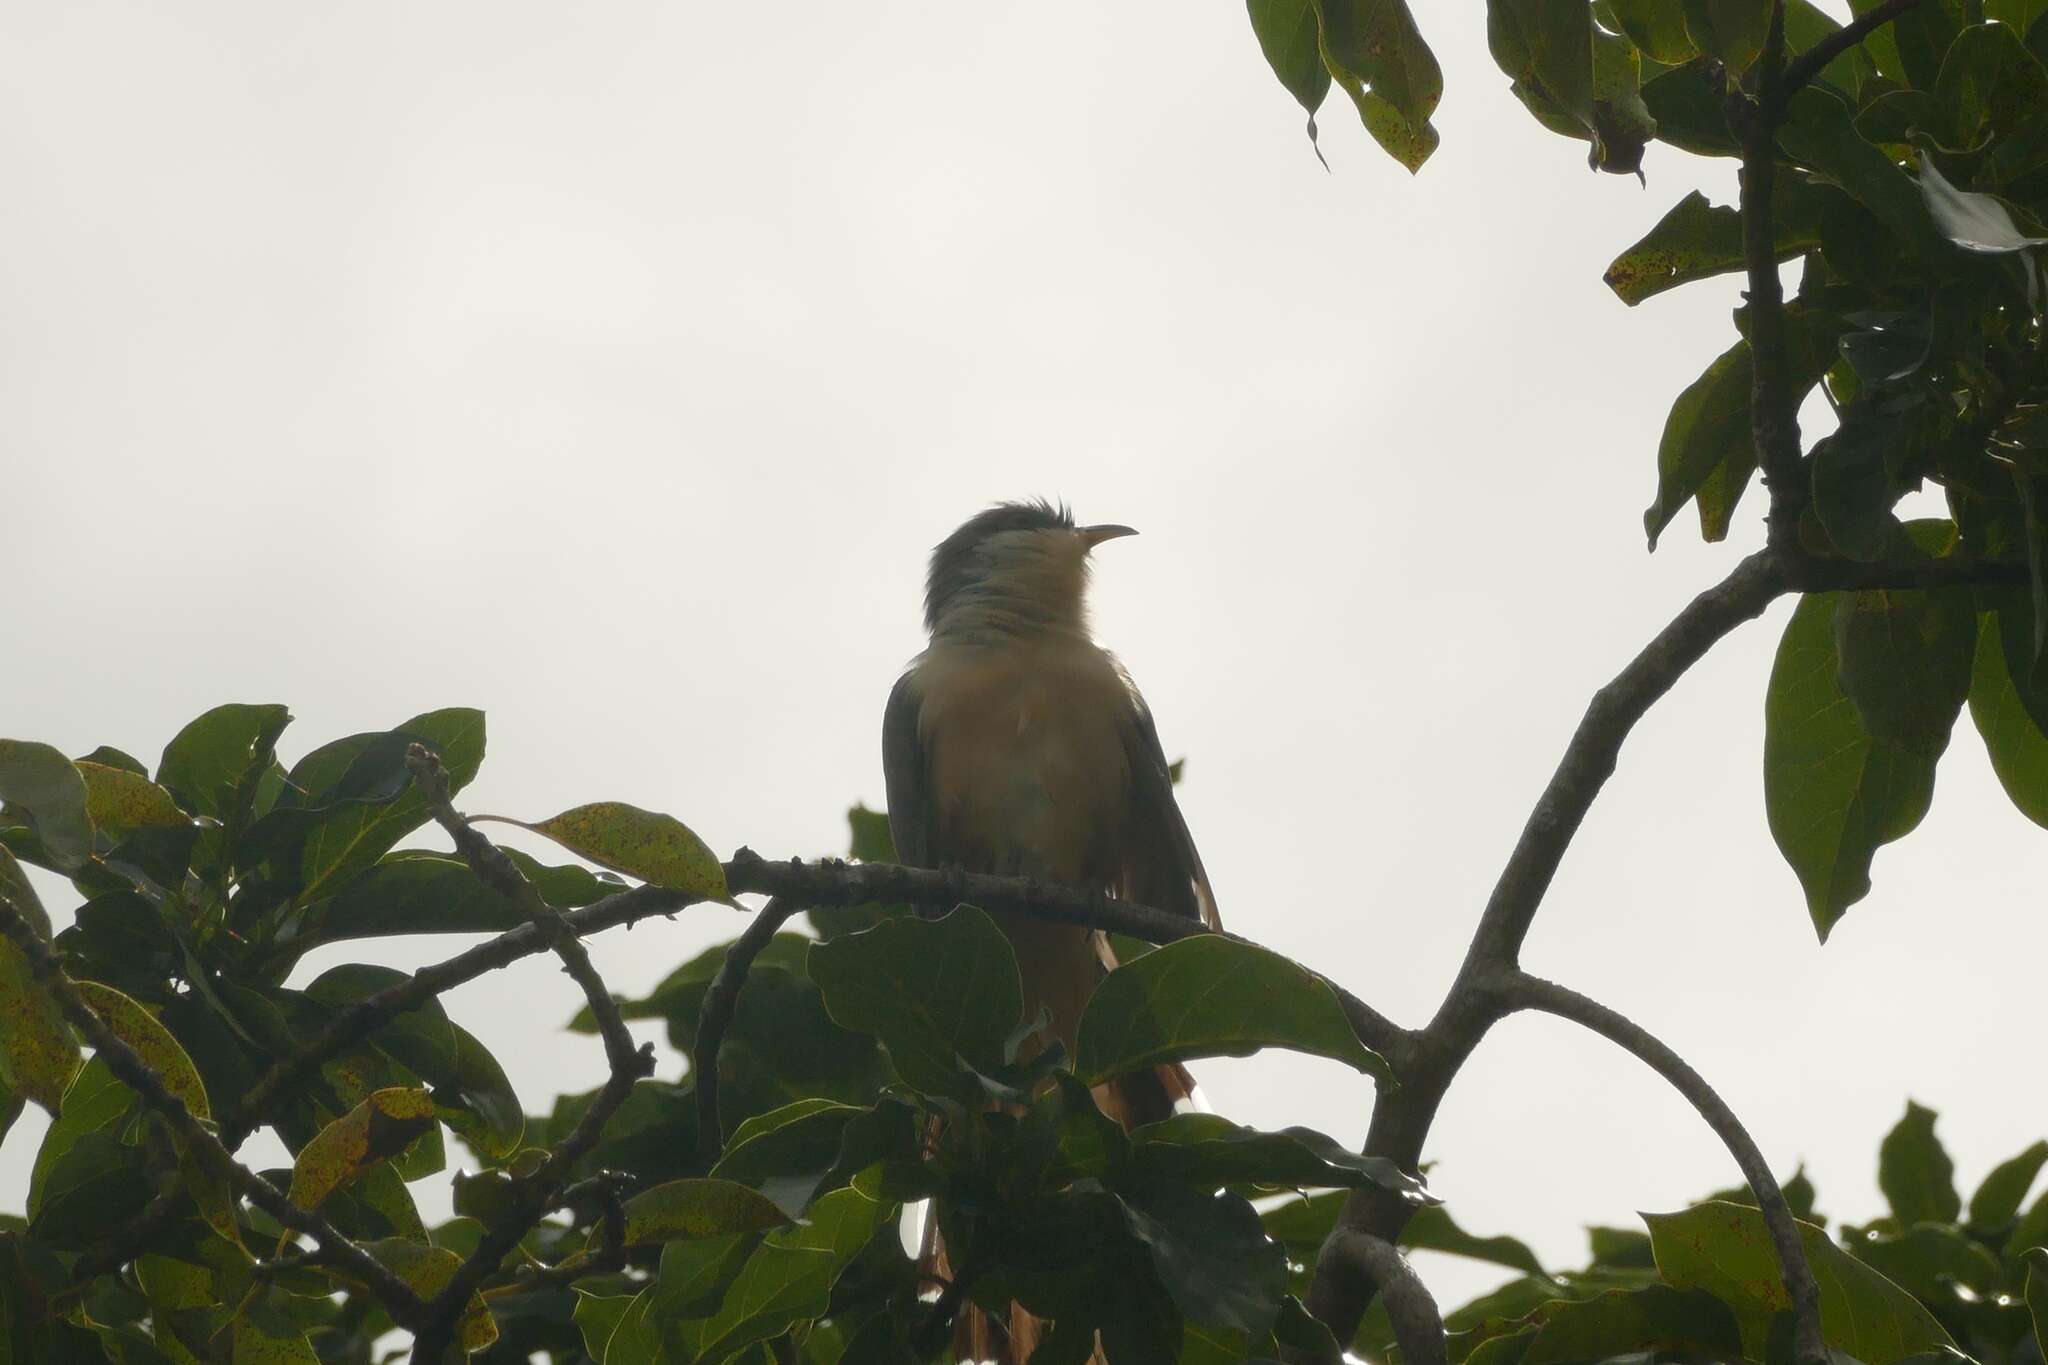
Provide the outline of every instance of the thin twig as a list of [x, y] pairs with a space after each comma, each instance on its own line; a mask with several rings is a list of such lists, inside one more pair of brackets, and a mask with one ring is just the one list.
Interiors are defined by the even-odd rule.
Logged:
[[215, 1136], [168, 1087], [165, 1081], [88, 1006], [49, 945], [6, 899], [0, 897], [0, 931], [20, 949], [40, 987], [48, 993], [70, 1023], [82, 1033], [115, 1077], [133, 1089], [147, 1106], [163, 1118], [190, 1152], [226, 1177], [242, 1193], [286, 1227], [313, 1238], [328, 1262], [369, 1286], [395, 1322], [408, 1327], [422, 1320], [424, 1304], [404, 1282], [314, 1211], [300, 1208], [268, 1181], [234, 1160]]
[[732, 943], [701, 1004], [692, 1064], [698, 1161], [706, 1168], [716, 1163], [722, 1152], [724, 1139], [719, 1104], [719, 1054], [726, 1031], [736, 1010], [740, 993], [754, 960], [787, 921], [801, 909], [800, 903], [775, 896], [761, 909], [741, 936]]
[[1795, 1359], [1817, 1365], [1828, 1357], [1821, 1331], [1819, 1292], [1797, 1224], [1769, 1164], [1742, 1123], [1712, 1087], [1676, 1052], [1626, 1016], [1566, 987], [1513, 969], [1499, 973], [1489, 984], [1489, 989], [1507, 1009], [1531, 1009], [1571, 1020], [1603, 1036], [1646, 1063], [1690, 1103], [1727, 1147], [1755, 1195], [1778, 1257], [1783, 1283], [1793, 1307]]
[[1809, 500], [1787, 345], [1783, 290], [1775, 250], [1774, 183], [1777, 152], [1775, 136], [1784, 115], [1784, 0], [1773, 0], [1770, 6], [1765, 41], [1753, 67], [1756, 81], [1755, 101], [1745, 109], [1738, 94], [1743, 152], [1739, 204], [1746, 270], [1747, 334], [1751, 357], [1751, 428], [1757, 461], [1772, 499], [1767, 521], [1769, 542], [1776, 547], [1796, 545], [1798, 520]]
[[562, 1192], [574, 1164], [595, 1144], [605, 1123], [653, 1067], [652, 1047], [636, 1048], [620, 1010], [569, 921], [547, 901], [508, 856], [453, 809], [446, 775], [432, 751], [415, 743], [408, 752], [407, 764], [431, 814], [478, 876], [535, 923], [585, 997], [603, 1040], [610, 1072], [604, 1086], [536, 1171], [515, 1185], [510, 1205], [487, 1229], [477, 1245], [427, 1307], [426, 1319], [415, 1337], [412, 1357], [417, 1365], [437, 1362], [450, 1344], [457, 1321], [471, 1297]]
[[1849, 24], [1837, 30], [1791, 60], [1785, 68], [1780, 90], [1787, 98], [1809, 83], [1832, 61], [1918, 4], [1921, 0], [1886, 0], [1882, 4], [1854, 18]]
[[[1746, 557], [1721, 583], [1697, 596], [1614, 679], [1596, 693], [1526, 824], [1488, 901], [1459, 972], [1427, 1028], [1410, 1036], [1397, 1087], [1381, 1088], [1363, 1150], [1414, 1170], [1444, 1093], [1470, 1053], [1499, 1015], [1499, 1005], [1486, 996], [1485, 983], [1501, 968], [1515, 966], [1524, 939], [1566, 851], [1617, 762], [1621, 747], [1637, 721], [1721, 638], [1758, 614], [1787, 587], [1786, 572], [1772, 550]], [[1376, 1290], [1369, 1277], [1316, 1275], [1306, 1304], [1341, 1343], [1351, 1340]], [[1409, 1202], [1375, 1186], [1354, 1192], [1341, 1212], [1334, 1231], [1356, 1231], [1394, 1242], [1413, 1210]]]

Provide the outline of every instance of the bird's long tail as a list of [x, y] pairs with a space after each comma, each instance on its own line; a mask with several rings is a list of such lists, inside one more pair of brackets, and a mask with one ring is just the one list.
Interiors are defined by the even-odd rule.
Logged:
[[[1104, 935], [1036, 918], [998, 915], [997, 920], [1016, 955], [1027, 1012], [1044, 1008], [1050, 1035], [1073, 1051], [1086, 1001], [1106, 971], [1118, 965]], [[1127, 1131], [1170, 1117], [1183, 1101], [1199, 1106], [1194, 1079], [1184, 1066], [1174, 1063], [1122, 1076], [1094, 1088], [1097, 1106]], [[969, 1302], [955, 1318], [955, 1360], [1003, 1365], [1026, 1365], [1047, 1324], [1013, 1303], [1007, 1314], [992, 1314]], [[928, 1209], [919, 1268], [927, 1274], [951, 1279], [945, 1248]]]
[[[970, 1302], [962, 1305], [954, 1323], [952, 1359], [965, 1365], [1027, 1365], [1049, 1324], [1013, 1302], [1006, 1314], [991, 1313]], [[1097, 1106], [1127, 1131], [1169, 1117], [1182, 1102], [1201, 1105], [1193, 1077], [1183, 1065], [1171, 1064], [1121, 1077], [1093, 1088]], [[954, 1273], [932, 1209], [926, 1207], [918, 1269], [937, 1282], [949, 1281]], [[1107, 1365], [1098, 1347], [1088, 1365]]]

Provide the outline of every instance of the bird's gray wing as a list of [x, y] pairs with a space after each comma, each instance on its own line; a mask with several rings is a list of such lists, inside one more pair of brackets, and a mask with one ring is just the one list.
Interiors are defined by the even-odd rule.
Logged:
[[929, 775], [925, 750], [919, 732], [920, 694], [915, 690], [914, 671], [904, 673], [892, 690], [884, 714], [882, 742], [889, 825], [898, 863], [911, 866], [931, 867]]
[[1200, 919], [1210, 929], [1222, 928], [1212, 887], [1174, 796], [1170, 772], [1150, 709], [1133, 687], [1128, 724], [1122, 727], [1131, 787], [1128, 832], [1124, 856], [1121, 894], [1132, 901]]

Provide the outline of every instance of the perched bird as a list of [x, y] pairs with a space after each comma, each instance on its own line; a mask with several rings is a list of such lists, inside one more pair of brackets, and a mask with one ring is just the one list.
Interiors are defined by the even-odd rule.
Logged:
[[[1120, 662], [1090, 637], [1085, 604], [1091, 552], [1104, 542], [1136, 533], [1122, 525], [1076, 526], [1068, 510], [1042, 502], [1001, 503], [973, 517], [935, 548], [924, 603], [930, 643], [897, 682], [884, 712], [883, 749], [890, 827], [898, 855], [908, 865], [1038, 877], [1104, 890], [1118, 897], [1219, 925], [1212, 889], [1173, 794], [1172, 780], [1150, 710]], [[1085, 1000], [1112, 960], [1101, 934], [1022, 915], [999, 915], [1020, 967], [1027, 1017], [1045, 1007], [1052, 1034], [1072, 1049]], [[1164, 1117], [1190, 1084], [1184, 1069], [1171, 1067], [1116, 1082], [1104, 1105], [1128, 1126]]]

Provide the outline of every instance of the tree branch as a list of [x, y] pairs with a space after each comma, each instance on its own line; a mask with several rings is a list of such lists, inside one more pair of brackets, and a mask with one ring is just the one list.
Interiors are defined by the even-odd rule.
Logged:
[[1392, 1242], [1356, 1229], [1340, 1228], [1326, 1241], [1318, 1253], [1316, 1269], [1318, 1280], [1326, 1276], [1348, 1277], [1362, 1283], [1375, 1285], [1384, 1301], [1404, 1365], [1446, 1365], [1445, 1331], [1440, 1311], [1432, 1295]]
[[[985, 876], [877, 863], [769, 861], [743, 848], [724, 866], [729, 888], [736, 893], [766, 893], [819, 909], [891, 901], [944, 910], [964, 901], [986, 908], [1035, 916], [1164, 943], [1209, 930], [1186, 917], [1112, 898], [1099, 892], [1027, 878]], [[329, 1059], [364, 1041], [399, 1015], [476, 978], [551, 948], [540, 924], [530, 921], [418, 972], [406, 980], [345, 1006], [289, 1056], [276, 1061], [221, 1118], [224, 1143], [231, 1152], [246, 1140], [284, 1092]], [[572, 933], [579, 937], [658, 916], [672, 916], [703, 898], [650, 885], [625, 890], [560, 917]], [[1408, 1033], [1351, 993], [1330, 982], [1360, 1039], [1393, 1062], [1406, 1052]]]
[[775, 896], [760, 910], [743, 934], [730, 946], [701, 1003], [692, 1065], [698, 1158], [706, 1168], [716, 1163], [723, 1150], [723, 1132], [719, 1108], [719, 1054], [726, 1031], [736, 1011], [740, 992], [754, 960], [793, 915], [801, 908], [799, 903]]
[[314, 1239], [326, 1261], [369, 1286], [397, 1324], [408, 1327], [422, 1320], [424, 1305], [405, 1283], [316, 1212], [300, 1208], [264, 1178], [238, 1163], [156, 1072], [90, 1008], [59, 963], [53, 950], [8, 900], [0, 896], [0, 931], [21, 951], [35, 980], [53, 999], [69, 1023], [80, 1031], [114, 1076], [133, 1089], [150, 1109], [162, 1117], [186, 1148], [225, 1177], [237, 1189], [284, 1226]]
[[1742, 1123], [1712, 1087], [1675, 1051], [1618, 1011], [1563, 986], [1516, 970], [1505, 970], [1488, 982], [1488, 990], [1505, 1010], [1531, 1009], [1571, 1020], [1610, 1040], [1651, 1067], [1690, 1103], [1727, 1147], [1755, 1195], [1774, 1245], [1793, 1310], [1795, 1359], [1817, 1365], [1828, 1359], [1820, 1322], [1819, 1293], [1797, 1225], [1769, 1164]]
[[[1102, 892], [1030, 878], [1003, 877], [875, 863], [769, 861], [743, 847], [725, 867], [729, 888], [735, 892], [761, 892], [818, 908], [899, 902], [942, 911], [960, 903], [1132, 936], [1158, 945], [1210, 931], [1197, 920], [1114, 898]], [[1410, 1033], [1328, 978], [1322, 978], [1334, 990], [1361, 1040], [1391, 1061], [1407, 1052]], [[1249, 943], [1243, 936], [1225, 933], [1226, 937]]]
[[1772, 500], [1767, 522], [1771, 546], [1796, 546], [1798, 518], [1810, 499], [1788, 359], [1783, 291], [1775, 256], [1773, 199], [1776, 156], [1775, 134], [1784, 114], [1784, 0], [1772, 0], [1763, 48], [1755, 62], [1756, 90], [1754, 105], [1738, 104], [1743, 150], [1739, 205], [1747, 280], [1747, 333], [1751, 355], [1751, 429], [1757, 460]]
[[1788, 98], [1813, 80], [1832, 61], [1918, 4], [1921, 0], [1886, 0], [1882, 4], [1854, 18], [1849, 24], [1834, 32], [1794, 58], [1785, 68], [1781, 88], [1782, 94]]
[[502, 851], [453, 809], [447, 778], [435, 754], [416, 743], [408, 751], [406, 762], [430, 812], [480, 879], [528, 916], [582, 991], [600, 1029], [610, 1070], [605, 1085], [538, 1169], [517, 1184], [509, 1207], [488, 1227], [478, 1245], [429, 1304], [414, 1343], [412, 1359], [420, 1365], [439, 1361], [451, 1342], [455, 1326], [471, 1296], [500, 1266], [504, 1257], [559, 1198], [573, 1166], [595, 1143], [605, 1123], [654, 1066], [652, 1045], [636, 1049], [620, 1011], [571, 924]]
[[[1410, 1038], [1397, 1086], [1380, 1090], [1363, 1150], [1414, 1170], [1441, 1099], [1457, 1072], [1501, 1012], [1485, 985], [1500, 969], [1514, 967], [1530, 924], [1588, 810], [1616, 766], [1620, 749], [1636, 722], [1720, 639], [1755, 616], [1790, 586], [1779, 555], [1767, 548], [1746, 558], [1720, 583], [1697, 596], [1614, 679], [1596, 693], [1536, 805], [1491, 895], [1458, 974], [1428, 1027]], [[1340, 1342], [1350, 1341], [1377, 1288], [1370, 1277], [1316, 1274], [1306, 1304]], [[1352, 1193], [1332, 1234], [1358, 1231], [1393, 1243], [1413, 1210], [1407, 1202], [1375, 1186]]]

